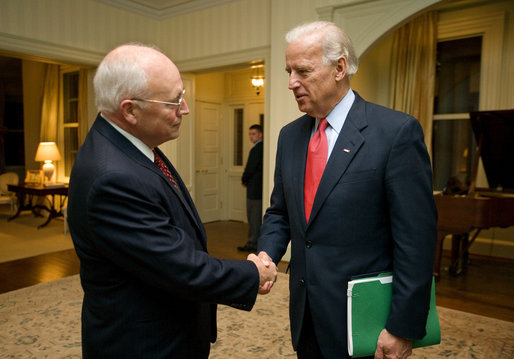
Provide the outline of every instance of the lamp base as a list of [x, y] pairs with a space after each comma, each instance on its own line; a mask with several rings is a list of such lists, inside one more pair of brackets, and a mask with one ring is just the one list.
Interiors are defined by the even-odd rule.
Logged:
[[45, 163], [43, 166], [43, 173], [45, 177], [45, 183], [53, 183], [53, 176], [55, 169], [55, 168], [54, 164], [50, 161], [45, 161]]

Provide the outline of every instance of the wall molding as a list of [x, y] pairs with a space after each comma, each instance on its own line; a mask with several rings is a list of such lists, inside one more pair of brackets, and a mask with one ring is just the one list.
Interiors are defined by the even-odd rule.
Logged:
[[442, 1], [443, 0], [425, 0], [421, 1], [403, 0], [393, 0], [384, 2], [379, 0], [355, 0], [337, 4], [317, 7], [316, 10], [320, 20], [332, 21], [340, 26], [350, 37], [354, 44], [357, 56], [361, 56], [372, 47], [374, 43], [382, 38], [399, 25], [406, 21], [414, 15], [421, 12], [427, 8]]
[[[514, 242], [503, 240], [494, 239], [488, 238], [477, 237], [474, 242], [469, 249], [469, 253], [483, 256], [504, 258], [513, 259], [514, 257]], [[451, 236], [448, 236], [444, 242], [443, 249], [451, 252], [452, 242]]]
[[217, 72], [221, 71], [234, 70], [238, 64], [244, 64], [246, 68], [251, 62], [269, 57], [270, 51], [270, 46], [263, 46], [260, 47], [238, 51], [191, 59], [175, 61], [175, 63], [181, 72], [190, 72], [192, 71], [196, 73], [209, 72]]
[[197, 0], [186, 2], [176, 5], [163, 6], [159, 8], [153, 7], [149, 5], [145, 5], [131, 0], [95, 0], [97, 1], [112, 6], [116, 7], [156, 19], [161, 20], [176, 16], [183, 15], [192, 12], [215, 6], [217, 6], [236, 0], [218, 0], [214, 1], [210, 0]]
[[5, 33], [0, 33], [0, 42], [2, 45], [2, 50], [9, 51], [24, 55], [24, 58], [36, 60], [42, 62], [61, 62], [84, 65], [97, 66], [106, 54], [95, 51], [92, 51], [44, 41], [27, 38]]

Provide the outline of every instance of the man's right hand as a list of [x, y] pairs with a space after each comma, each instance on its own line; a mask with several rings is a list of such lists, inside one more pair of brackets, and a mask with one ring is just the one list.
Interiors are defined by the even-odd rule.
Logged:
[[259, 294], [265, 294], [269, 293], [273, 285], [277, 278], [277, 267], [271, 260], [263, 262], [263, 261], [253, 253], [248, 255], [247, 259], [251, 261], [256, 265], [259, 272]]

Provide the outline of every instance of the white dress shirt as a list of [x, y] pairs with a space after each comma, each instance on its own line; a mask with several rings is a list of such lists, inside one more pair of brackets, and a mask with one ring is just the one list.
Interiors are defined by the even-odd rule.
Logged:
[[[355, 99], [355, 95], [351, 88], [350, 88], [347, 93], [344, 97], [334, 108], [328, 115], [326, 118], [328, 123], [328, 125], [325, 131], [327, 138], [328, 149], [327, 156], [327, 161], [329, 159], [338, 137], [341, 130], [352, 105]], [[315, 133], [318, 127], [319, 123], [321, 119], [317, 118], [311, 136]]]
[[102, 118], [103, 118], [111, 125], [122, 135], [128, 140], [147, 157], [153, 162], [154, 162], [154, 154], [152, 150], [152, 149], [139, 139], [121, 128], [113, 122], [105, 117], [101, 114]]

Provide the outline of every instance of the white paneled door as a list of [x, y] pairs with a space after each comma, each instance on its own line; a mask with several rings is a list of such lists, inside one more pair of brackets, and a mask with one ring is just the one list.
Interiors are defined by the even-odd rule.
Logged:
[[222, 219], [221, 196], [222, 191], [221, 184], [221, 170], [222, 166], [221, 159], [221, 120], [222, 114], [220, 105], [211, 103], [197, 102], [196, 105], [197, 114], [195, 123], [196, 125], [195, 136], [196, 152], [196, 168], [195, 172], [196, 182], [196, 203], [197, 209], [201, 218], [204, 223]]

